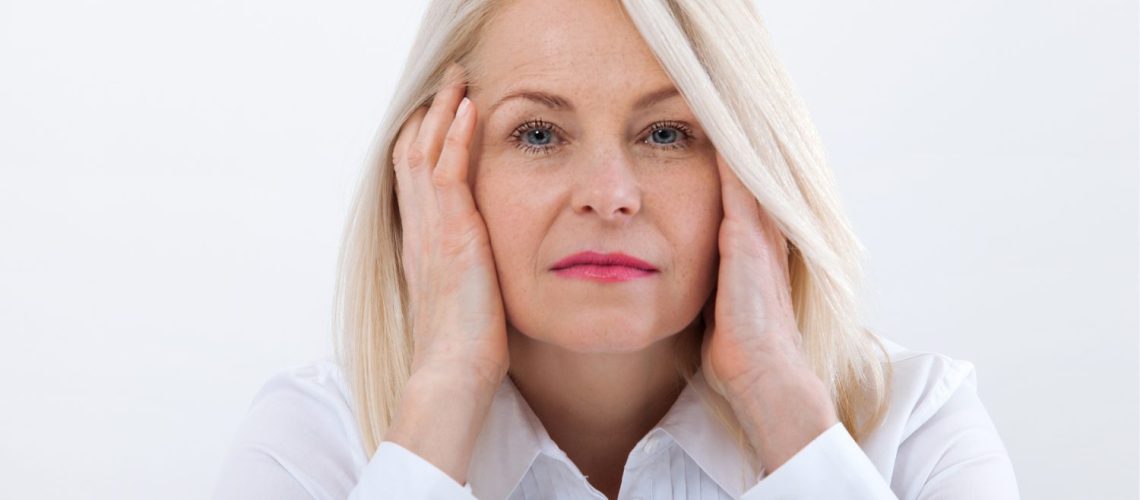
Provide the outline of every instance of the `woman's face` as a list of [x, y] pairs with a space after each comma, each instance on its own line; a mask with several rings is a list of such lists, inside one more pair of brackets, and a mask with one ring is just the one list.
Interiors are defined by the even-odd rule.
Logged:
[[[484, 32], [473, 59], [479, 68], [479, 82], [468, 92], [479, 113], [469, 171], [476, 203], [488, 227], [509, 325], [528, 337], [580, 352], [632, 352], [677, 333], [696, 319], [714, 287], [717, 270], [717, 237], [722, 212], [715, 151], [682, 97], [668, 91], [676, 89], [616, 1], [514, 2], [500, 10]], [[612, 282], [564, 277], [551, 269], [562, 258], [584, 251], [627, 254], [652, 264], [658, 271], [641, 278]], [[533, 97], [508, 97], [531, 91]]]

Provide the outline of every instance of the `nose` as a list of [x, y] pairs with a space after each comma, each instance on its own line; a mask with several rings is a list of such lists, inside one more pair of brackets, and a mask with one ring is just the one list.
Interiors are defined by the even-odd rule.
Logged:
[[592, 166], [581, 168], [571, 200], [576, 213], [582, 214], [595, 213], [606, 221], [617, 221], [630, 218], [639, 211], [642, 200], [641, 188], [635, 175], [631, 163], [622, 154], [614, 154], [592, 162]]

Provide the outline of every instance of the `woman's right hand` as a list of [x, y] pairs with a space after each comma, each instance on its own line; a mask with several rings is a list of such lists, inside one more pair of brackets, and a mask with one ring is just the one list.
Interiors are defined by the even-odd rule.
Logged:
[[477, 377], [480, 386], [496, 388], [509, 367], [504, 310], [486, 224], [476, 208], [471, 190], [467, 183], [469, 151], [476, 123], [475, 106], [468, 100], [465, 114], [456, 110], [466, 93], [466, 83], [461, 66], [452, 62], [445, 74], [446, 86], [435, 95], [429, 109], [420, 106], [404, 123], [394, 146], [393, 157], [402, 230], [402, 261], [410, 298], [411, 321], [414, 338], [413, 375], [424, 369], [437, 373]]

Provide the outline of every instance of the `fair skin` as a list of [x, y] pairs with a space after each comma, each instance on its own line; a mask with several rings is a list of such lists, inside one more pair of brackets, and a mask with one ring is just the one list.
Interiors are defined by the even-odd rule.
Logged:
[[[553, 6], [518, 1], [503, 9], [483, 33], [480, 47], [473, 55], [481, 78], [467, 93], [477, 109], [487, 109], [475, 132], [471, 168], [475, 202], [488, 227], [508, 321], [509, 375], [553, 439], [602, 492], [617, 489], [627, 454], [666, 412], [685, 384], [670, 362], [675, 355], [695, 356], [700, 324], [695, 321], [715, 285], [717, 225], [722, 218], [715, 151], [681, 96], [675, 93], [648, 106], [635, 107], [637, 99], [658, 89], [676, 89], [615, 4], [585, 3], [551, 15]], [[583, 250], [624, 253], [651, 263], [660, 270], [653, 277], [614, 284], [562, 277], [549, 270], [556, 261]], [[557, 108], [525, 98], [501, 99], [524, 88], [557, 96], [566, 103]], [[537, 154], [518, 149], [520, 145], [537, 149]], [[606, 78], [582, 77], [592, 73]]]
[[[407, 121], [393, 150], [399, 202], [405, 229], [405, 271], [411, 286], [416, 343], [412, 377], [393, 427], [385, 437], [416, 452], [464, 484], [473, 443], [502, 377], [509, 375], [551, 436], [603, 495], [616, 498], [628, 453], [671, 407], [684, 384], [671, 365], [676, 355], [699, 360], [712, 387], [727, 398], [769, 472], [838, 420], [821, 381], [811, 372], [802, 354], [789, 296], [786, 239], [722, 160], [681, 96], [667, 95], [646, 106], [635, 105], [643, 96], [675, 88], [616, 2], [598, 1], [562, 5], [514, 2], [501, 9], [482, 34], [471, 68], [449, 67], [449, 85]], [[626, 253], [653, 264], [659, 270], [647, 278], [611, 283], [566, 278], [550, 271], [554, 261], [583, 250]], [[524, 89], [560, 97], [557, 108], [526, 98], [503, 98]], [[456, 111], [465, 94], [471, 104], [465, 114]], [[479, 77], [469, 82], [458, 69], [471, 71]]]

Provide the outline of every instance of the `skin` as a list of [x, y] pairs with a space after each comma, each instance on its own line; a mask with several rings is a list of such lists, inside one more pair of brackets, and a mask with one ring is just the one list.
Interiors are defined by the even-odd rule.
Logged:
[[[616, 491], [628, 453], [665, 413], [685, 385], [671, 364], [674, 356], [696, 357], [700, 331], [700, 310], [710, 297], [716, 277], [717, 227], [722, 216], [715, 150], [680, 94], [646, 107], [634, 108], [635, 100], [655, 90], [676, 89], [615, 2], [585, 2], [569, 8], [517, 1], [501, 11], [483, 33], [480, 48], [473, 54], [481, 78], [467, 93], [477, 109], [487, 109], [476, 130], [471, 167], [475, 201], [488, 227], [506, 311], [511, 378], [554, 440], [601, 491]], [[615, 284], [560, 277], [549, 269], [556, 261], [583, 250], [624, 253], [651, 263], [660, 271], [650, 277]], [[558, 110], [522, 97], [500, 101], [504, 95], [526, 88], [561, 96], [570, 105]], [[689, 132], [668, 125], [654, 135], [649, 128], [660, 122], [683, 124]], [[536, 119], [547, 122], [512, 137], [518, 127]], [[538, 155], [519, 149], [520, 143], [546, 149]], [[608, 75], [604, 78], [583, 78], [588, 74]]]
[[[428, 109], [417, 110], [401, 130], [393, 156], [405, 233], [405, 271], [411, 285], [416, 342], [413, 372], [392, 429], [385, 436], [424, 457], [463, 484], [475, 439], [501, 377], [509, 375], [551, 436], [601, 493], [616, 499], [627, 454], [672, 406], [684, 383], [671, 367], [674, 356], [700, 361], [709, 385], [728, 400], [769, 474], [838, 420], [823, 383], [813, 374], [802, 352], [790, 297], [786, 238], [721, 158], [679, 95], [640, 109], [633, 105], [641, 96], [673, 85], [617, 3], [600, 0], [563, 5], [514, 2], [502, 8], [483, 32], [469, 68], [450, 65], [446, 86]], [[649, 277], [612, 284], [556, 276], [549, 267], [565, 256], [587, 249], [603, 252], [620, 251], [651, 263], [660, 271]], [[502, 99], [523, 88], [559, 95], [570, 105], [556, 110], [526, 99]], [[535, 156], [517, 148], [520, 144], [549, 150]], [[471, 104], [466, 114], [456, 111], [465, 94]], [[545, 121], [514, 134], [522, 124], [534, 119]], [[649, 128], [657, 122], [667, 126], [655, 134]]]

